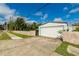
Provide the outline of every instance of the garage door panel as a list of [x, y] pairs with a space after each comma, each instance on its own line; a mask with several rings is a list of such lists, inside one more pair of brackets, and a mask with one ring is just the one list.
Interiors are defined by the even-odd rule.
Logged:
[[45, 28], [41, 28], [39, 32], [40, 32], [40, 36], [52, 37], [56, 37], [60, 34], [59, 31], [63, 30], [63, 27], [53, 27], [47, 28], [49, 27]]

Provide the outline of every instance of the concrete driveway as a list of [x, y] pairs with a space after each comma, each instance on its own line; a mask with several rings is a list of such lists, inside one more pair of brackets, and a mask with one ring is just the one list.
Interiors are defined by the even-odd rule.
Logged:
[[0, 55], [14, 56], [55, 56], [60, 55], [55, 52], [54, 51], [61, 43], [61, 41], [57, 39], [52, 39], [41, 37], [33, 37], [29, 38], [20, 40], [1, 40], [0, 43]]

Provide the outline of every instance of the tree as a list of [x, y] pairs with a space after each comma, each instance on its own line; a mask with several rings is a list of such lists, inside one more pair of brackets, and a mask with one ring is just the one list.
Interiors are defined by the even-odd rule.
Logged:
[[79, 22], [72, 25], [76, 27], [75, 31], [79, 31]]
[[7, 25], [8, 29], [10, 30], [14, 30], [15, 26], [14, 21], [12, 20], [10, 20]]
[[16, 30], [26, 30], [27, 26], [27, 25], [22, 17], [18, 17], [15, 22], [15, 26]]
[[34, 22], [32, 23], [30, 23], [26, 22], [23, 17], [19, 17], [14, 21], [13, 19], [11, 20], [7, 23], [9, 31], [10, 30], [23, 30], [21, 31], [30, 30], [36, 30], [37, 29], [39, 25], [42, 25]]
[[77, 26], [79, 26], [79, 22], [77, 23], [72, 24], [72, 25]]
[[35, 22], [31, 25], [31, 29], [34, 30], [38, 28], [37, 22], [36, 24]]

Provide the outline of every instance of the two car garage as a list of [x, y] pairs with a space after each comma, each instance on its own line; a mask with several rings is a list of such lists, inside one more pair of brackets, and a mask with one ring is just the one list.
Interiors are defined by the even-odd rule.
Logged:
[[39, 36], [49, 37], [56, 38], [60, 37], [61, 35], [62, 30], [63, 31], [67, 31], [68, 30], [68, 26], [67, 23], [59, 23], [55, 22], [53, 23], [49, 23], [39, 26]]

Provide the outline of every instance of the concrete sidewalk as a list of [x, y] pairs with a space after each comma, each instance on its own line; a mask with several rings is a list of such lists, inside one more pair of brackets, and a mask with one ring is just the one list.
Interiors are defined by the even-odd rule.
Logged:
[[12, 39], [24, 39], [20, 37], [10, 33], [6, 32], [11, 38]]
[[67, 49], [68, 52], [77, 56], [79, 56], [79, 48], [77, 48], [71, 45], [69, 45]]

